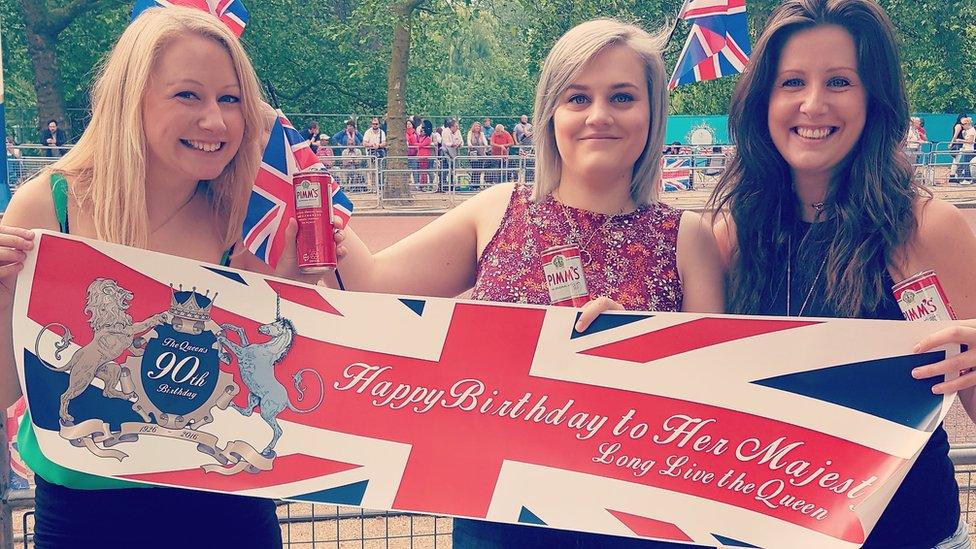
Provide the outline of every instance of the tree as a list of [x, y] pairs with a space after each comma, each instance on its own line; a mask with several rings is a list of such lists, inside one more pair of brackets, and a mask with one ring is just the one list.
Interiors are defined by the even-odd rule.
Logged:
[[[405, 135], [399, 130], [405, 127], [406, 119], [406, 107], [407, 73], [411, 43], [411, 25], [414, 13], [424, 4], [425, 0], [396, 0], [392, 6], [395, 21], [387, 83], [387, 117], [388, 128], [387, 139], [390, 155], [396, 157], [406, 156]], [[408, 178], [388, 178], [385, 192], [391, 197], [409, 197]]]
[[83, 15], [110, 7], [122, 5], [124, 0], [71, 0], [62, 6], [54, 6], [52, 0], [21, 0], [21, 11], [24, 23], [29, 54], [32, 62], [39, 121], [51, 119], [66, 121], [61, 72], [58, 61], [58, 37], [70, 24]]

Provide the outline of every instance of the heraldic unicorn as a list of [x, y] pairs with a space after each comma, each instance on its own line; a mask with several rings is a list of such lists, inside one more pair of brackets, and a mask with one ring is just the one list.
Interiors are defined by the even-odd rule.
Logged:
[[[266, 448], [262, 451], [262, 455], [269, 458], [274, 456], [274, 448], [282, 434], [282, 430], [276, 418], [286, 407], [296, 413], [308, 413], [317, 409], [324, 401], [324, 380], [318, 372], [309, 368], [301, 369], [293, 375], [294, 386], [299, 395], [298, 400], [303, 401], [306, 388], [302, 383], [303, 375], [308, 371], [317, 377], [319, 388], [319, 399], [313, 406], [304, 409], [298, 408], [290, 402], [285, 387], [274, 376], [274, 366], [281, 362], [292, 347], [296, 333], [293, 323], [280, 315], [280, 295], [276, 302], [276, 318], [274, 322], [261, 325], [257, 331], [272, 338], [266, 343], [250, 343], [244, 330], [232, 324], [222, 324], [221, 329], [236, 333], [240, 340], [240, 345], [221, 335], [218, 339], [237, 359], [243, 381], [249, 390], [247, 408], [233, 407], [246, 416], [250, 416], [256, 407], [260, 407], [260, 416], [273, 429], [273, 436]], [[229, 357], [225, 357], [224, 361], [229, 363]]]
[[[136, 323], [128, 312], [135, 295], [110, 278], [98, 278], [88, 286], [85, 313], [93, 333], [92, 342], [75, 349], [63, 365], [56, 366], [41, 358], [42, 340], [50, 341], [51, 334], [61, 333], [52, 353], [55, 362], [62, 362], [62, 354], [74, 345], [70, 327], [56, 321], [43, 326], [35, 339], [34, 354], [47, 369], [68, 376], [67, 387], [60, 395], [57, 420], [60, 424], [60, 436], [100, 457], [123, 460], [129, 455], [113, 446], [136, 441], [142, 436], [156, 436], [196, 443], [197, 450], [212, 457], [217, 462], [202, 465], [203, 470], [228, 475], [245, 471], [255, 473], [273, 468], [275, 447], [284, 433], [276, 417], [286, 408], [297, 413], [308, 413], [318, 408], [324, 400], [324, 381], [317, 371], [303, 367], [292, 376], [299, 402], [305, 398], [304, 374], [311, 372], [318, 380], [319, 397], [315, 404], [305, 409], [293, 405], [283, 384], [276, 379], [274, 368], [286, 358], [297, 335], [292, 321], [281, 316], [279, 296], [274, 321], [257, 327], [259, 333], [270, 338], [266, 343], [251, 343], [242, 327], [231, 324], [219, 325], [210, 318], [216, 296], [171, 287], [170, 308]], [[260, 453], [248, 440], [233, 440], [221, 445], [219, 435], [221, 423], [230, 418], [214, 414], [214, 410], [234, 409], [243, 417], [250, 417], [256, 408], [272, 432], [270, 441]], [[235, 357], [242, 380], [248, 391], [246, 408], [232, 403], [240, 390], [232, 372], [219, 369], [220, 362], [230, 365]], [[131, 402], [130, 413], [89, 398], [75, 400], [84, 394], [91, 394], [96, 379], [101, 381], [101, 398]], [[224, 331], [235, 334], [239, 342], [229, 339]]]

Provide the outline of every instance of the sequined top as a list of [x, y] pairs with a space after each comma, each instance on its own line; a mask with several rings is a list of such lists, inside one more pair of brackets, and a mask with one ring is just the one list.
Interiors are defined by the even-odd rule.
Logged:
[[586, 244], [582, 257], [590, 256], [590, 263], [584, 266], [585, 280], [591, 296], [608, 296], [630, 310], [681, 311], [683, 295], [676, 260], [677, 236], [682, 212], [662, 203], [643, 206], [628, 214], [611, 216], [565, 206], [550, 197], [538, 203], [530, 202], [531, 188], [519, 184], [513, 193], [501, 225], [485, 249], [478, 263], [476, 281], [472, 295], [472, 299], [515, 303], [550, 304], [550, 299], [543, 273], [541, 254], [547, 248], [567, 244]]

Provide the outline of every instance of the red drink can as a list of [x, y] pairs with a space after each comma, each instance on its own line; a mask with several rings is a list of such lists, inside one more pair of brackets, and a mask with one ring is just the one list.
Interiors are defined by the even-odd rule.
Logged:
[[543, 270], [552, 305], [563, 306], [581, 307], [591, 300], [586, 284], [579, 247], [571, 244], [548, 248], [542, 252]]
[[910, 321], [945, 321], [956, 320], [957, 318], [934, 271], [928, 270], [914, 275], [892, 287], [894, 295], [906, 319]]
[[307, 274], [324, 273], [335, 269], [337, 265], [336, 247], [333, 230], [333, 209], [331, 189], [332, 179], [330, 175], [322, 170], [296, 173], [293, 177], [295, 197], [296, 217], [298, 225], [297, 240], [297, 249], [298, 265], [301, 272]]

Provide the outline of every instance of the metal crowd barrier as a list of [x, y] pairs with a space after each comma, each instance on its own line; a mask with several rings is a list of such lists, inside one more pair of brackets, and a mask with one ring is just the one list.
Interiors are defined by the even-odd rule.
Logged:
[[[318, 157], [362, 209], [442, 209], [452, 207], [472, 193], [498, 183], [517, 181], [530, 184], [535, 180], [535, 163], [534, 148], [512, 146], [506, 156], [481, 155], [491, 147], [480, 148], [462, 147], [454, 158], [441, 155], [422, 156], [378, 157], [365, 147], [329, 146], [334, 155]], [[705, 146], [701, 147], [682, 147], [678, 153], [665, 155], [665, 170], [672, 174], [684, 174], [682, 186], [697, 190], [707, 190], [714, 187], [734, 152], [732, 146]], [[961, 160], [970, 159], [971, 180], [976, 178], [976, 155], [950, 149], [950, 142], [923, 143], [918, 149], [905, 149], [905, 153], [915, 168], [915, 177], [924, 185], [946, 185], [961, 183], [951, 175], [962, 168]], [[26, 156], [19, 158], [8, 158], [7, 170], [11, 187], [15, 188], [58, 158], [42, 156]]]

